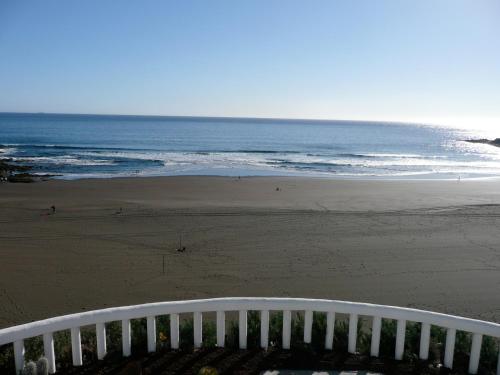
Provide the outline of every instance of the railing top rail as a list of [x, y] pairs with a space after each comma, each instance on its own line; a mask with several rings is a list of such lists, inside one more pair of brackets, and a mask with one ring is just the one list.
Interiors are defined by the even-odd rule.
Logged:
[[198, 312], [249, 310], [287, 310], [298, 311], [309, 310], [321, 312], [333, 311], [338, 313], [380, 317], [391, 319], [401, 319], [449, 328], [496, 337], [500, 337], [500, 324], [423, 310], [384, 305], [334, 300], [293, 298], [237, 297], [203, 299], [153, 303], [109, 308], [60, 316], [11, 327], [0, 330], [0, 345], [1, 345], [51, 332], [100, 323], [162, 315]]

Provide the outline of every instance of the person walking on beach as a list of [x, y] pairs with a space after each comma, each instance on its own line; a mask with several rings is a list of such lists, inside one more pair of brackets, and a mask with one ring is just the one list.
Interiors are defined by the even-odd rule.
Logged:
[[51, 206], [52, 214], [55, 214], [56, 210], [56, 209], [55, 205], [53, 205]]

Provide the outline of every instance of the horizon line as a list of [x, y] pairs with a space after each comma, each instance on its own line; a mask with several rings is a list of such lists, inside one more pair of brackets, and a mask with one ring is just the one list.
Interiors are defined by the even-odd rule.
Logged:
[[41, 115], [92, 116], [115, 117], [139, 117], [162, 118], [208, 119], [229, 120], [253, 120], [264, 121], [268, 120], [277, 121], [294, 121], [298, 122], [302, 121], [323, 122], [357, 122], [380, 123], [419, 125], [431, 126], [440, 124], [435, 124], [423, 122], [402, 120], [388, 120], [378, 119], [374, 120], [360, 119], [351, 119], [331, 118], [327, 119], [323, 118], [309, 118], [269, 117], [232, 116], [187, 115], [163, 115], [141, 114], [127, 114], [95, 113], [84, 113], [52, 112], [18, 112], [0, 111], [0, 115]]

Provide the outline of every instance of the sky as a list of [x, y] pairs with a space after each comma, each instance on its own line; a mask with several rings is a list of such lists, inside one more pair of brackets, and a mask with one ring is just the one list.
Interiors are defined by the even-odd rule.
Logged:
[[0, 112], [33, 112], [302, 118], [405, 121], [474, 126], [500, 127], [500, 0], [416, 0], [412, 1], [334, 0], [171, 1], [129, 1], [92, 0], [78, 1], [0, 0]]

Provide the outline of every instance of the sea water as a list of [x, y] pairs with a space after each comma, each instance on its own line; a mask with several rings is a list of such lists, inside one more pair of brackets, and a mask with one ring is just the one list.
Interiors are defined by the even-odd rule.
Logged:
[[369, 122], [179, 117], [36, 114], [16, 114], [2, 113], [0, 117], [0, 158], [10, 158], [13, 163], [33, 166], [33, 172], [41, 174], [56, 174], [67, 179], [98, 177], [184, 175], [262, 176], [267, 175], [282, 175], [345, 178], [439, 178], [450, 179], [500, 176], [500, 148], [488, 145], [466, 143], [465, 139], [483, 137], [482, 133], [445, 127], [412, 124]]

